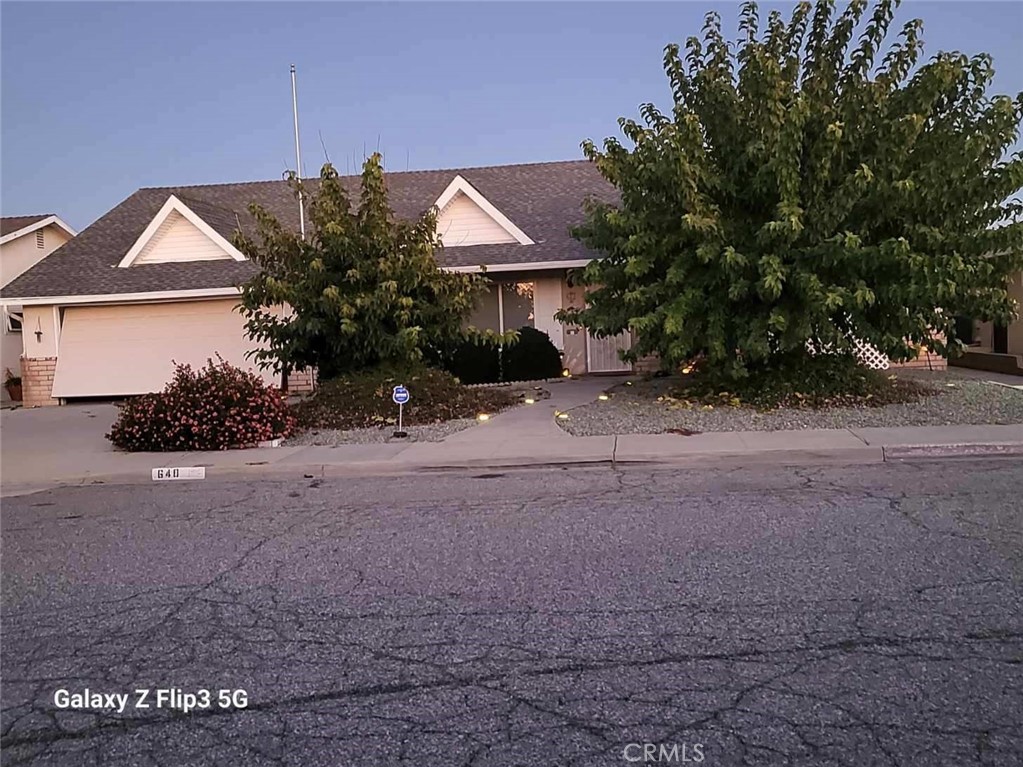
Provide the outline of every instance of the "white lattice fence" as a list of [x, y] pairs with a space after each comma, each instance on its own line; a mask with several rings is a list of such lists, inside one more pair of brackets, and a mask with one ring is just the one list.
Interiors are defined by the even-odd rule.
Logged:
[[[881, 370], [887, 370], [889, 367], [889, 360], [887, 356], [869, 344], [858, 339], [854, 339], [856, 349], [854, 353], [858, 361], [864, 366], [870, 369]], [[830, 349], [830, 345], [817, 348], [812, 342], [808, 341], [807, 347], [811, 354], [822, 353], [829, 353]]]
[[878, 370], [887, 370], [889, 367], [889, 360], [887, 356], [869, 344], [856, 338], [856, 356], [862, 365], [868, 368]]

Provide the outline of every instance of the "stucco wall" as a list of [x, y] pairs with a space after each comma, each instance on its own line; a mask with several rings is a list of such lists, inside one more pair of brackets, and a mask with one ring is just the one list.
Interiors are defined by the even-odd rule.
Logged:
[[9, 333], [6, 330], [6, 322], [0, 330], [0, 378], [6, 369], [10, 369], [14, 375], [18, 374], [20, 363], [20, 359], [22, 352], [22, 334], [17, 332]]
[[23, 311], [24, 320], [23, 325], [24, 356], [28, 358], [56, 358], [58, 349], [57, 336], [58, 331], [55, 316], [56, 308], [52, 306], [26, 306]]
[[[38, 247], [37, 232], [32, 232], [0, 246], [0, 285], [6, 285], [22, 274], [70, 239], [66, 231], [53, 225], [41, 229], [43, 248]], [[15, 375], [19, 375], [22, 350], [22, 334], [15, 332], [8, 332], [4, 321], [0, 331], [0, 378], [8, 368]], [[6, 402], [9, 398], [5, 389], [0, 386], [0, 401]], [[21, 307], [11, 306], [10, 311], [21, 311]]]
[[[13, 376], [20, 376], [22, 337], [20, 333], [7, 333], [5, 325], [0, 331], [0, 369], [0, 382], [5, 379], [8, 369]], [[10, 399], [6, 389], [0, 385], [0, 402], [7, 403]]]
[[0, 246], [0, 286], [8, 284], [70, 239], [69, 235], [62, 229], [56, 226], [50, 225], [42, 229], [44, 248], [38, 248], [36, 233], [32, 232]]

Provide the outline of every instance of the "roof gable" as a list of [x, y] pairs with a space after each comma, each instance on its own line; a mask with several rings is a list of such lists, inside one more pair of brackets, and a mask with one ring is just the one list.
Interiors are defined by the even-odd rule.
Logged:
[[75, 230], [54, 214], [41, 214], [43, 215], [8, 217], [3, 217], [0, 221], [0, 244], [5, 244], [47, 226], [53, 225], [63, 230], [72, 238], [76, 235]]
[[[298, 233], [298, 206], [291, 187], [283, 180], [204, 185], [140, 188], [60, 248], [0, 290], [0, 303], [40, 303], [45, 297], [134, 296], [138, 301], [148, 293], [166, 295], [201, 290], [235, 290], [259, 271], [251, 260], [220, 259], [203, 261], [150, 263], [138, 268], [116, 268], [172, 195], [229, 243], [236, 230], [258, 240], [257, 222], [248, 207], [254, 202], [275, 216], [285, 228]], [[584, 160], [440, 170], [384, 172], [389, 202], [397, 218], [414, 221], [439, 200], [456, 175], [461, 177], [534, 242], [523, 246], [519, 241], [440, 248], [435, 254], [441, 268], [474, 271], [482, 265], [490, 270], [575, 268], [596, 256], [571, 235], [571, 229], [585, 221], [584, 201], [589, 197], [614, 205], [619, 195], [592, 163]], [[359, 198], [359, 176], [340, 178], [353, 201]], [[308, 193], [315, 194], [320, 179], [306, 179]]]
[[531, 245], [535, 242], [464, 178], [457, 174], [434, 204], [440, 211], [437, 230], [445, 247], [516, 242], [521, 245]]
[[245, 261], [246, 257], [225, 238], [176, 196], [172, 194], [119, 263], [118, 267], [129, 267], [147, 264], [219, 260]]
[[486, 244], [517, 243], [516, 238], [467, 196], [460, 192], [438, 213], [437, 224], [437, 234], [446, 248]]

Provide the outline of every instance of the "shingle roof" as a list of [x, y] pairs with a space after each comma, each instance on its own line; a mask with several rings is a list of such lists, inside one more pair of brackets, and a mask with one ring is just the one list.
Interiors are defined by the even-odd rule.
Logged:
[[[252, 234], [254, 222], [246, 207], [255, 201], [276, 215], [283, 224], [298, 230], [297, 203], [283, 180], [213, 185], [140, 189], [48, 257], [0, 291], [3, 297], [30, 297], [111, 294], [240, 286], [257, 268], [249, 262], [215, 261], [147, 264], [118, 269], [117, 265], [172, 193], [228, 240], [239, 226], [247, 234]], [[431, 206], [457, 174], [462, 176], [534, 241], [534, 245], [509, 244], [443, 248], [437, 256], [442, 266], [473, 266], [481, 264], [524, 264], [589, 258], [591, 254], [569, 235], [569, 228], [583, 220], [582, 204], [588, 196], [613, 202], [616, 192], [587, 160], [533, 164], [386, 173], [390, 205], [398, 217], [414, 218]], [[358, 177], [348, 176], [342, 181], [357, 200]]]
[[0, 218], [0, 236], [5, 236], [45, 219], [50, 218], [56, 214], [51, 213], [32, 215], [4, 217]]

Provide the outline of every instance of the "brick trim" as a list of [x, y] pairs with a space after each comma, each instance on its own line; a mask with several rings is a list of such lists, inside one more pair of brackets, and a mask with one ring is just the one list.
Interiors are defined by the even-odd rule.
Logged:
[[289, 393], [309, 393], [313, 392], [316, 386], [316, 371], [308, 368], [303, 371], [295, 371], [289, 374], [288, 379], [288, 389]]
[[29, 408], [58, 405], [60, 401], [51, 397], [54, 374], [57, 361], [57, 357], [35, 358], [23, 358], [21, 359], [23, 406]]
[[636, 360], [633, 367], [635, 373], [652, 374], [658, 372], [663, 368], [659, 357], [656, 353], [652, 353]]
[[943, 371], [947, 369], [947, 359], [935, 353], [928, 349], [921, 347], [918, 351], [917, 356], [913, 359], [902, 362], [891, 361], [889, 365], [889, 369], [920, 369], [936, 371]]

